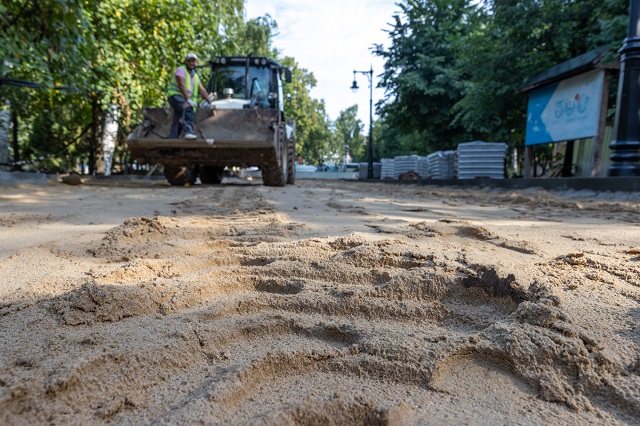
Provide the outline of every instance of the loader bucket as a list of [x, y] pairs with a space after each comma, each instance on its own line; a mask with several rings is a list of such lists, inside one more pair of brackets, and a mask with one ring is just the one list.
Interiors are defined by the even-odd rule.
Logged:
[[279, 110], [251, 108], [243, 109], [214, 109], [200, 108], [196, 111], [195, 132], [198, 138], [193, 140], [177, 139], [169, 139], [168, 137], [173, 120], [173, 109], [168, 108], [145, 108], [143, 112], [144, 120], [128, 137], [127, 144], [132, 155], [138, 162], [153, 164], [198, 164], [222, 166], [262, 166], [273, 159], [277, 141], [273, 136], [279, 124]]

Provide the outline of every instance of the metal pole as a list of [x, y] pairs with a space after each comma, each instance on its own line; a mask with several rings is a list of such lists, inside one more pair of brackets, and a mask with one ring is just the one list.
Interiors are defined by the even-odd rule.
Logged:
[[360, 71], [354, 70], [354, 79], [353, 84], [351, 88], [355, 93], [358, 89], [356, 78], [356, 73], [367, 75], [370, 91], [370, 101], [369, 99], [370, 113], [369, 138], [368, 143], [368, 166], [367, 179], [373, 179], [373, 111], [373, 70], [371, 66], [369, 71]]
[[628, 35], [619, 51], [621, 55], [620, 79], [619, 80], [615, 119], [615, 140], [611, 142], [610, 147], [612, 151], [610, 158], [612, 163], [608, 170], [609, 176], [640, 176], [640, 43], [640, 3], [636, 0], [629, 0], [629, 20]]
[[372, 107], [373, 89], [373, 72], [372, 65], [369, 72], [370, 94], [370, 124], [369, 133], [368, 156], [368, 160], [367, 179], [373, 179], [373, 134], [372, 125], [373, 121], [372, 117], [373, 117], [372, 111], [373, 111]]

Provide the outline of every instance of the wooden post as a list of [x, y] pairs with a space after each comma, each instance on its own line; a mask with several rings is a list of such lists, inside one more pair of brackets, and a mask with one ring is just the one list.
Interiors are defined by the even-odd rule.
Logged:
[[524, 178], [533, 178], [534, 158], [534, 154], [532, 146], [525, 146], [524, 172], [523, 175]]

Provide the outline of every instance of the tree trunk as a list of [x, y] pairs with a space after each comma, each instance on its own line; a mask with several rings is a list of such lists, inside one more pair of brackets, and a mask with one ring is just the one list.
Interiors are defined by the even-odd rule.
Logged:
[[102, 148], [104, 164], [104, 176], [110, 176], [113, 163], [113, 157], [116, 145], [119, 124], [118, 126], [119, 109], [118, 111], [118, 105], [112, 104], [105, 116], [102, 139]]
[[14, 153], [13, 160], [16, 164], [12, 169], [17, 171], [22, 170], [21, 165], [17, 164], [21, 161], [19, 145], [18, 140], [18, 114], [15, 108], [11, 110], [11, 118], [13, 129], [12, 139], [13, 153]]
[[0, 110], [0, 170], [6, 170], [8, 165], [9, 159], [9, 140], [10, 118], [11, 113], [10, 109]]
[[92, 97], [92, 129], [89, 144], [89, 151], [88, 172], [91, 176], [96, 174], [97, 166], [98, 159], [100, 159], [99, 151], [98, 135], [99, 131], [99, 120], [98, 116], [99, 114], [98, 101], [98, 97]]

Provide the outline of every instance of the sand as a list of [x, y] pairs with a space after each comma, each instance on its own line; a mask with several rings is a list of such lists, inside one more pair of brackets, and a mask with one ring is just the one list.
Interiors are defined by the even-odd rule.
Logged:
[[444, 188], [418, 185], [307, 180], [279, 189], [248, 181], [228, 180], [223, 185], [176, 188], [156, 183], [102, 181], [74, 186], [56, 182], [0, 188], [0, 424], [212, 424], [327, 425], [374, 424], [640, 424], [640, 194]]

